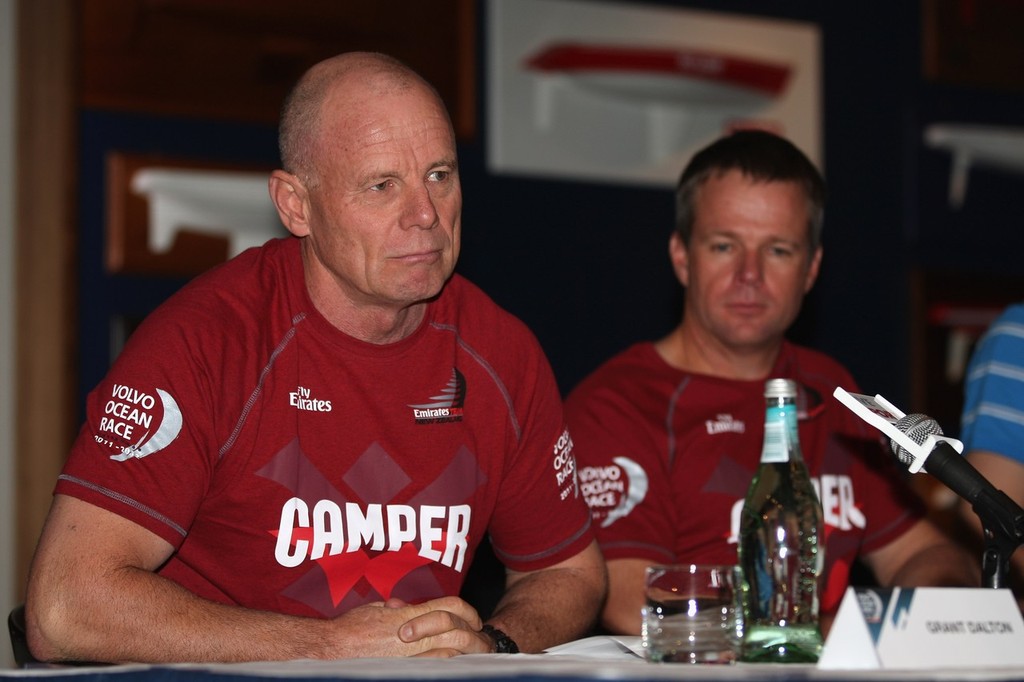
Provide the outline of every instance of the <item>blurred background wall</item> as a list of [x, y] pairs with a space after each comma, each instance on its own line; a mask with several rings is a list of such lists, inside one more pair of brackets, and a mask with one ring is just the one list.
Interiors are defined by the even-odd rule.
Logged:
[[[14, 168], [15, 8], [12, 2], [2, 2], [0, 6], [0, 521], [0, 614], [8, 613], [14, 602], [16, 592], [15, 567], [15, 473], [13, 428], [14, 422], [13, 390], [14, 346], [14, 219], [13, 200]], [[0, 646], [0, 666], [9, 666], [14, 660], [9, 646]]]

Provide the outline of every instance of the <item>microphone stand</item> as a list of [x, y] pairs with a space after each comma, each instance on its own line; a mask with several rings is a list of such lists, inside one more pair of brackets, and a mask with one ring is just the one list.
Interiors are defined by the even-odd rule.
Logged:
[[1024, 543], [1024, 510], [1014, 502], [1000, 490], [994, 490], [995, 494], [982, 490], [971, 505], [981, 522], [985, 539], [985, 546], [982, 558], [982, 581], [984, 586], [994, 588], [1007, 588], [1007, 576], [1011, 554]]

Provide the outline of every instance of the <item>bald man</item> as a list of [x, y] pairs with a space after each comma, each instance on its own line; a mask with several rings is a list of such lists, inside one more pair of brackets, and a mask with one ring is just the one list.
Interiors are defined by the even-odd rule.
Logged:
[[[272, 172], [268, 189], [289, 237], [269, 241], [194, 280], [149, 316], [89, 398], [87, 418], [61, 476], [32, 567], [26, 604], [30, 648], [40, 660], [139, 661], [235, 661], [536, 651], [581, 636], [592, 626], [606, 591], [606, 574], [576, 482], [574, 457], [552, 371], [531, 332], [454, 271], [460, 248], [462, 200], [454, 136], [449, 117], [435, 90], [408, 67], [383, 54], [348, 53], [318, 64], [303, 76], [285, 103], [280, 130], [282, 169]], [[485, 532], [506, 569], [505, 593], [487, 624], [457, 594]]]

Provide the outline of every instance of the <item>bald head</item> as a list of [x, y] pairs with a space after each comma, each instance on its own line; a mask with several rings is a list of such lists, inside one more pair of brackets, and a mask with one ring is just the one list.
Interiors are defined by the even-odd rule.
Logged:
[[368, 52], [349, 52], [327, 59], [311, 67], [299, 80], [284, 102], [279, 129], [279, 148], [283, 169], [313, 185], [317, 184], [315, 154], [325, 112], [324, 103], [333, 92], [341, 100], [362, 98], [419, 88], [431, 94], [447, 117], [447, 112], [440, 97], [434, 88], [413, 70], [398, 60], [385, 54]]

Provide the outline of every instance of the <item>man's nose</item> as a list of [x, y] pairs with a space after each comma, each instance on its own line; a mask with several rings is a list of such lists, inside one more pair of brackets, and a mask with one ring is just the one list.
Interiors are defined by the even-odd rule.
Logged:
[[411, 188], [406, 204], [406, 218], [403, 224], [408, 227], [415, 227], [423, 229], [430, 229], [437, 224], [438, 215], [434, 200], [426, 186], [420, 185]]
[[739, 280], [746, 283], [758, 283], [762, 281], [763, 277], [763, 259], [760, 253], [754, 250], [748, 250], [743, 252], [740, 258], [738, 276]]

